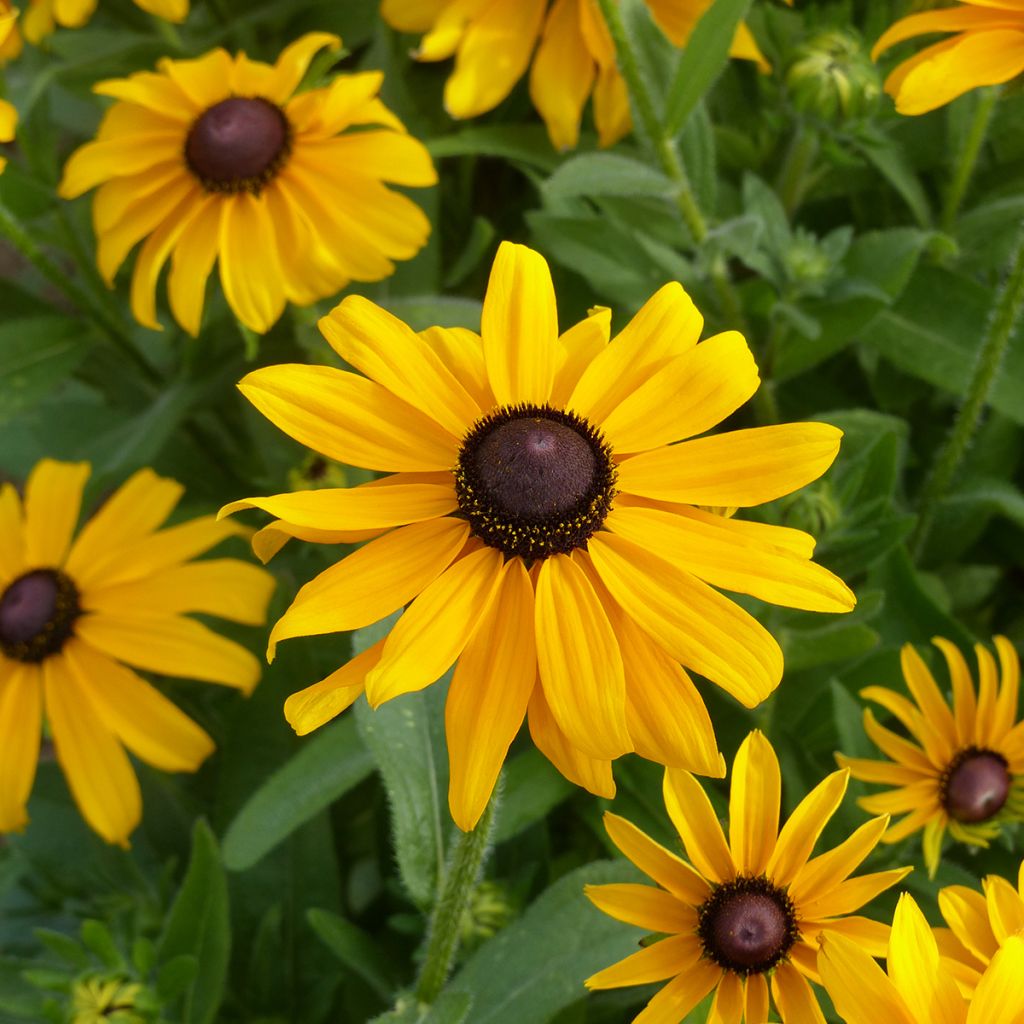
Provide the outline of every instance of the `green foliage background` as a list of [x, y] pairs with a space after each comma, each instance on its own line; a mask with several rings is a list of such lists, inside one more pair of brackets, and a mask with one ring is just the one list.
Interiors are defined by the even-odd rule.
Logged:
[[[0, 182], [0, 201], [61, 272], [50, 281], [9, 246], [0, 253], [0, 473], [20, 481], [41, 456], [92, 461], [89, 504], [144, 464], [187, 485], [182, 519], [241, 496], [285, 491], [307, 456], [245, 404], [232, 385], [254, 365], [332, 359], [314, 323], [336, 300], [288, 312], [264, 339], [241, 330], [212, 283], [202, 337], [141, 329], [130, 319], [125, 278], [109, 293], [94, 270], [88, 200], [61, 203], [54, 192], [66, 154], [92, 134], [104, 105], [88, 91], [94, 82], [223, 45], [272, 61], [284, 44], [311, 29], [339, 32], [348, 50], [338, 68], [385, 70], [384, 99], [429, 147], [442, 175], [439, 187], [415, 193], [436, 226], [428, 247], [387, 281], [358, 289], [419, 329], [435, 323], [476, 327], [491, 257], [499, 239], [526, 241], [551, 261], [564, 326], [598, 303], [613, 306], [615, 329], [666, 280], [682, 280], [713, 330], [742, 328], [756, 353], [766, 385], [729, 426], [817, 418], [847, 432], [838, 462], [820, 483], [763, 511], [771, 519], [819, 535], [819, 558], [858, 591], [857, 611], [834, 619], [743, 602], [781, 639], [788, 669], [778, 693], [753, 714], [704, 688], [727, 759], [753, 725], [767, 731], [781, 758], [787, 811], [834, 766], [833, 751], [873, 756], [861, 728], [858, 689], [873, 682], [899, 687], [898, 647], [940, 634], [965, 645], [999, 631], [1024, 648], [1024, 493], [1024, 339], [1015, 334], [982, 428], [953, 489], [940, 500], [926, 545], [912, 545], [921, 481], [964, 396], [995, 290], [1024, 212], [1024, 97], [1011, 90], [1001, 99], [965, 199], [952, 214], [943, 206], [982, 94], [972, 94], [929, 116], [900, 119], [884, 97], [845, 117], [785, 79], [801, 45], [824, 29], [852, 29], [869, 42], [905, 10], [901, 3], [823, 3], [794, 8], [719, 0], [681, 61], [636, 0], [622, 5], [662, 120], [674, 133], [710, 231], [698, 246], [676, 206], [676, 187], [643, 132], [602, 153], [589, 130], [576, 153], [554, 153], [521, 85], [491, 116], [457, 125], [444, 115], [440, 92], [450, 65], [415, 65], [406, 56], [413, 42], [382, 25], [374, 0], [199, 1], [180, 31], [149, 18], [127, 0], [104, 0], [88, 28], [58, 33], [5, 69], [6, 91], [21, 113], [17, 151]], [[506, 767], [495, 841], [454, 978], [426, 1016], [406, 997], [455, 834], [447, 813], [442, 683], [371, 712], [361, 704], [310, 738], [296, 740], [280, 713], [283, 700], [380, 636], [381, 625], [357, 634], [286, 643], [251, 699], [175, 679], [165, 689], [217, 739], [218, 751], [195, 777], [169, 777], [141, 766], [146, 815], [128, 853], [106, 846], [81, 823], [54, 763], [43, 764], [30, 807], [32, 827], [0, 848], [0, 1021], [69, 1020], [68, 985], [83, 973], [116, 973], [146, 982], [150, 1018], [186, 1023], [366, 1021], [493, 1024], [610, 1024], [631, 1019], [650, 991], [630, 990], [585, 997], [581, 979], [635, 949], [639, 932], [602, 916], [582, 898], [582, 883], [633, 878], [599, 826], [604, 803], [569, 785], [521, 738]], [[996, 872], [1015, 879], [1020, 854], [1014, 829], [989, 850], [949, 849], [933, 882], [918, 868], [906, 884], [934, 920], [937, 888]], [[617, 811], [672, 847], [678, 845], [661, 805], [659, 768], [632, 756], [616, 764]], [[336, 553], [293, 543], [271, 564], [279, 582], [271, 617]], [[723, 42], [744, 13], [776, 70], [770, 76], [724, 58]], [[824, 839], [835, 842], [863, 820], [856, 782]], [[917, 839], [873, 855], [872, 868], [921, 862]], [[262, 656], [265, 631], [237, 628], [231, 633]], [[887, 917], [895, 895], [872, 908]], [[710, 785], [723, 812], [725, 787]]]

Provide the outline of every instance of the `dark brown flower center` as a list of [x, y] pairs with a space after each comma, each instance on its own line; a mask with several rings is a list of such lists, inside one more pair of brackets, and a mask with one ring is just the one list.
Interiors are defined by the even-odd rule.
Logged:
[[798, 937], [794, 907], [787, 895], [763, 877], [741, 877], [715, 887], [710, 897], [698, 910], [698, 933], [706, 956], [722, 967], [742, 975], [765, 972], [781, 961]]
[[208, 191], [233, 193], [248, 191], [257, 194], [280, 170], [290, 150], [290, 127], [282, 110], [271, 102], [262, 98], [233, 97], [215, 104], [198, 117], [190, 129], [185, 145], [185, 158], [188, 166]]
[[43, 569], [29, 572], [16, 579], [0, 595], [0, 650], [9, 658], [25, 662], [38, 662], [59, 651], [72, 632], [73, 623], [80, 613], [79, 595], [72, 581], [59, 570]]
[[507, 554], [530, 560], [581, 548], [603, 522], [614, 498], [615, 469], [610, 448], [598, 430], [576, 414], [535, 404], [504, 407], [480, 419], [464, 438], [454, 476], [460, 509], [479, 538]]
[[943, 804], [952, 818], [962, 823], [975, 823], [985, 821], [994, 816], [1002, 809], [1009, 796], [1011, 785], [1011, 779], [1006, 760], [997, 753], [977, 748], [970, 748], [959, 753], [951, 763], [944, 776], [941, 787]]

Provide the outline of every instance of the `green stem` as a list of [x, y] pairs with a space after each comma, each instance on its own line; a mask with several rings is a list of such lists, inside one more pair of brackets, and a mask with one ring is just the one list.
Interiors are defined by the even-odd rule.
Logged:
[[972, 176], [994, 114], [995, 106], [1000, 94], [999, 86], [982, 89], [976, 103], [973, 116], [964, 145], [958, 152], [953, 174], [944, 198], [941, 219], [941, 227], [944, 232], [950, 232], [953, 227], [968, 185]]
[[986, 327], [986, 331], [973, 368], [965, 399], [959, 410], [951, 432], [937, 452], [921, 491], [918, 522], [912, 545], [915, 556], [920, 557], [932, 527], [937, 504], [945, 495], [975, 435], [1024, 305], [1024, 221], [1019, 227], [1010, 259], [1008, 273], [994, 300]]
[[818, 137], [803, 122], [799, 122], [796, 128], [777, 178], [776, 187], [778, 194], [788, 216], [792, 217], [801, 204], [808, 188], [808, 173], [818, 153]]
[[475, 829], [461, 835], [452, 857], [443, 891], [432, 912], [428, 935], [426, 955], [416, 987], [416, 997], [420, 1003], [432, 1004], [438, 997], [449, 975], [458, 947], [461, 922], [477, 882], [484, 858], [489, 847], [499, 795], [497, 786]]

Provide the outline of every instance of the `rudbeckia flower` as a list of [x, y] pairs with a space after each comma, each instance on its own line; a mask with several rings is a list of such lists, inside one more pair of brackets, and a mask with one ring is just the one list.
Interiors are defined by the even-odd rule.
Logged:
[[940, 956], [935, 936], [913, 898], [904, 893], [895, 912], [887, 954], [886, 971], [882, 971], [869, 952], [848, 937], [828, 931], [823, 937], [818, 961], [822, 980], [842, 1021], [851, 1024], [1017, 1024], [1024, 1020], [1024, 988], [1019, 981], [1024, 974], [1024, 939], [1012, 937], [994, 959], [971, 997], [964, 997]]
[[[850, 914], [905, 877], [910, 867], [848, 877], [877, 845], [886, 824], [884, 816], [862, 826], [838, 847], [809, 859], [822, 831], [844, 797], [849, 772], [832, 773], [802, 800], [779, 831], [781, 777], [777, 758], [768, 740], [757, 730], [744, 739], [734, 761], [730, 797], [728, 842], [705, 792], [691, 773], [667, 768], [664, 783], [665, 805], [685, 848], [689, 863], [682, 860], [624, 819], [606, 812], [604, 825], [615, 846], [658, 885], [619, 884], [586, 886], [586, 894], [599, 909], [620, 920], [667, 936], [588, 979], [588, 989], [607, 989], [668, 980], [632, 1024], [677, 1024], [712, 990], [714, 997], [707, 1021], [764, 1024], [772, 1000], [784, 1024], [824, 1023], [811, 981], [820, 982], [816, 965], [818, 938], [828, 929], [848, 937], [873, 956], [885, 954], [888, 926]], [[872, 1024], [891, 1024], [891, 1018], [879, 1017]]]
[[287, 638], [359, 629], [411, 603], [388, 636], [323, 681], [288, 699], [285, 715], [300, 734], [316, 728], [365, 693], [372, 706], [432, 684], [456, 662], [446, 711], [453, 818], [464, 830], [474, 826], [488, 799], [504, 757], [527, 712], [534, 741], [566, 777], [598, 794], [613, 794], [610, 761], [629, 751], [705, 774], [723, 773], [709, 717], [686, 668], [700, 673], [752, 708], [780, 682], [783, 657], [774, 639], [753, 617], [713, 588], [720, 587], [788, 606], [831, 612], [848, 611], [856, 600], [843, 582], [811, 561], [813, 538], [795, 530], [725, 517], [697, 506], [751, 507], [788, 493], [821, 476], [838, 453], [840, 430], [820, 423], [778, 425], [698, 438], [749, 399], [760, 383], [751, 353], [741, 335], [730, 331], [699, 342], [703, 319], [678, 283], [664, 286], [610, 343], [607, 308], [559, 336], [554, 290], [547, 263], [527, 247], [503, 242], [496, 256], [483, 306], [481, 333], [433, 328], [419, 335], [365, 298], [350, 295], [319, 325], [335, 352], [358, 373], [323, 366], [273, 366], [250, 373], [238, 386], [255, 407], [296, 440], [335, 460], [392, 474], [363, 486], [244, 499], [221, 512], [256, 506], [277, 518], [256, 543], [265, 554], [289, 535], [318, 542], [370, 541], [305, 586], [271, 632], [269, 655]]
[[902, 671], [913, 701], [890, 689], [873, 685], [861, 691], [861, 695], [888, 710], [909, 733], [909, 740], [880, 725], [869, 708], [864, 711], [864, 729], [890, 761], [879, 761], [850, 758], [838, 753], [837, 762], [850, 768], [855, 779], [897, 787], [887, 792], [863, 798], [858, 802], [871, 814], [906, 815], [889, 829], [883, 842], [896, 843], [923, 828], [923, 853], [929, 875], [935, 875], [946, 830], [957, 841], [983, 847], [999, 833], [1001, 821], [1024, 817], [1024, 798], [1019, 783], [1024, 771], [1024, 724], [1016, 722], [1020, 671], [1018, 656], [1006, 637], [994, 638], [1001, 669], [985, 646], [975, 645], [980, 677], [977, 691], [964, 657], [952, 643], [939, 637], [932, 640], [945, 657], [952, 683], [952, 709], [943, 696], [929, 668], [909, 643], [901, 651]]
[[1006, 82], [1024, 72], [1024, 6], [1017, 0], [968, 0], [952, 7], [915, 13], [897, 21], [879, 38], [872, 51], [873, 59], [900, 42], [923, 34], [956, 33], [950, 37], [930, 45], [898, 65], [887, 78], [884, 89], [895, 98], [897, 110], [904, 115], [919, 115], [940, 107], [972, 89]]
[[207, 516], [159, 530], [183, 493], [181, 485], [142, 469], [111, 495], [74, 538], [89, 464], [43, 460], [31, 471], [22, 501], [11, 484], [0, 487], [0, 832], [21, 830], [28, 821], [26, 808], [36, 769], [44, 714], [70, 790], [88, 824], [108, 842], [124, 845], [141, 817], [140, 789], [126, 751], [164, 771], [194, 771], [214, 748], [210, 737], [132, 668], [252, 690], [260, 676], [258, 662], [248, 651], [184, 614], [198, 612], [252, 625], [263, 623], [274, 580], [263, 569], [235, 559], [191, 560], [236, 531]]
[[1016, 888], [1004, 878], [992, 874], [983, 880], [981, 892], [957, 884], [940, 890], [938, 901], [940, 910], [949, 928], [935, 930], [945, 965], [955, 976], [963, 991], [969, 994], [976, 990], [985, 971], [1008, 938], [1024, 931], [1024, 862], [1019, 869]]
[[[530, 97], [546, 125], [552, 144], [560, 150], [577, 146], [583, 107], [593, 94], [594, 118], [601, 145], [609, 146], [631, 131], [628, 91], [616, 65], [615, 47], [595, 0], [498, 0], [485, 4], [470, 0], [383, 0], [380, 14], [398, 31], [425, 34], [414, 56], [421, 61], [439, 61], [455, 56], [455, 67], [445, 86], [445, 109], [455, 119], [471, 118], [491, 110], [504, 100], [530, 66]], [[684, 46], [699, 19], [711, 5], [712, 0], [645, 0], [656, 22], [675, 46]], [[770, 69], [745, 23], [739, 26], [732, 45], [731, 56], [756, 61], [762, 70]]]
[[[30, 0], [24, 14], [25, 34], [31, 43], [36, 43], [54, 31], [57, 25], [67, 28], [80, 28], [89, 21], [96, 9], [97, 0]], [[172, 22], [181, 23], [187, 18], [189, 11], [189, 0], [134, 0], [135, 4], [142, 10]]]
[[289, 301], [303, 305], [337, 292], [351, 280], [377, 281], [394, 272], [394, 260], [411, 259], [426, 242], [431, 225], [419, 206], [384, 183], [426, 187], [437, 180], [428, 152], [377, 98], [383, 77], [379, 71], [338, 76], [327, 88], [296, 92], [316, 52], [341, 45], [337, 36], [313, 32], [287, 47], [273, 66], [218, 49], [194, 60], [162, 60], [157, 73], [144, 72], [98, 84], [94, 91], [118, 100], [105, 116], [97, 138], [74, 153], [65, 168], [59, 194], [70, 199], [98, 186], [93, 207], [99, 269], [109, 285], [131, 249], [144, 238], [132, 276], [131, 306], [138, 321], [157, 329], [155, 290], [162, 267], [171, 258], [167, 295], [176, 321], [192, 335], [199, 333], [206, 282], [217, 260], [225, 298], [240, 320], [257, 333], [269, 330]]

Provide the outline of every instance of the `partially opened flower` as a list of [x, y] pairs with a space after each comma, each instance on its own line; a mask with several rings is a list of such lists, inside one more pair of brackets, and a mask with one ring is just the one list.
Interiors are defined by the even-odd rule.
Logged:
[[1024, 1020], [1024, 941], [1019, 936], [1008, 939], [1004, 948], [995, 956], [972, 995], [964, 996], [940, 955], [935, 936], [911, 895], [903, 894], [894, 916], [884, 973], [872, 957], [872, 953], [847, 936], [828, 931], [823, 936], [818, 961], [822, 980], [842, 1021], [848, 1024], [1022, 1024]]
[[336, 36], [312, 32], [286, 48], [273, 66], [218, 49], [194, 60], [161, 60], [158, 73], [143, 72], [97, 85], [95, 91], [118, 99], [107, 113], [96, 140], [81, 147], [68, 161], [59, 192], [68, 199], [98, 186], [93, 207], [99, 269], [109, 285], [134, 245], [145, 239], [136, 258], [131, 291], [132, 310], [140, 323], [158, 329], [155, 291], [160, 272], [169, 258], [168, 298], [174, 318], [193, 336], [200, 328], [207, 279], [217, 261], [226, 299], [238, 318], [254, 331], [266, 332], [279, 317], [288, 301], [304, 305], [337, 292], [352, 280], [377, 281], [392, 274], [395, 260], [411, 259], [426, 242], [431, 225], [418, 205], [384, 183], [426, 187], [437, 180], [430, 156], [377, 98], [383, 77], [379, 72], [339, 75], [329, 87], [296, 92], [318, 50], [341, 45]]
[[943, 40], [933, 43], [898, 65], [888, 76], [884, 88], [895, 98], [897, 110], [906, 115], [922, 114], [937, 108], [975, 88], [1007, 82], [1024, 72], [1024, 6], [1017, 0], [967, 0], [954, 6], [915, 13], [896, 21], [879, 39], [871, 52], [874, 58], [895, 45], [913, 37], [941, 33], [955, 33]]
[[264, 570], [237, 559], [192, 560], [236, 531], [208, 516], [160, 529], [183, 493], [180, 484], [141, 469], [111, 495], [74, 538], [89, 464], [42, 460], [28, 477], [23, 502], [11, 484], [0, 487], [0, 832], [21, 830], [28, 821], [26, 806], [35, 776], [44, 714], [73, 797], [90, 826], [109, 842], [124, 845], [141, 817], [141, 792], [125, 747], [143, 761], [166, 771], [194, 771], [213, 749], [211, 738], [162, 694], [128, 667], [223, 684], [249, 692], [259, 679], [259, 662], [245, 649], [185, 614], [198, 612], [253, 625], [263, 623], [274, 580]]
[[[36, 43], [54, 31], [55, 27], [76, 28], [84, 26], [94, 14], [98, 0], [29, 0], [24, 16], [25, 35], [32, 43]], [[187, 18], [189, 11], [189, 0], [134, 0], [136, 7], [171, 22], [180, 23]]]
[[963, 654], [949, 641], [938, 637], [933, 641], [945, 657], [952, 683], [952, 708], [944, 697], [927, 665], [909, 643], [901, 651], [903, 673], [913, 701], [890, 689], [873, 685], [860, 693], [889, 711], [909, 734], [909, 740], [878, 723], [870, 709], [864, 711], [864, 729], [890, 761], [876, 761], [837, 756], [839, 763], [850, 768], [854, 778], [895, 787], [887, 792], [863, 798], [858, 802], [871, 814], [906, 815], [892, 826], [883, 841], [894, 844], [923, 828], [923, 853], [929, 875], [935, 875], [946, 831], [957, 841], [983, 847], [999, 833], [1002, 822], [1024, 817], [1024, 793], [1020, 787], [1024, 769], [1024, 725], [1017, 720], [1020, 667], [1016, 651], [1005, 637], [994, 638], [1001, 667], [982, 644], [975, 645], [979, 674], [977, 691]]
[[819, 982], [815, 960], [819, 936], [828, 928], [849, 937], [870, 954], [881, 955], [886, 949], [888, 927], [852, 913], [903, 878], [910, 867], [849, 877], [877, 844], [887, 822], [884, 817], [865, 824], [834, 849], [811, 858], [817, 839], [843, 799], [849, 775], [845, 770], [832, 773], [804, 798], [779, 831], [781, 779], [777, 758], [768, 740], [756, 730], [742, 742], [732, 769], [728, 842], [705, 792], [689, 772], [667, 769], [664, 786], [665, 805], [686, 850], [687, 863], [624, 819], [606, 812], [605, 825], [612, 842], [658, 886], [625, 884], [587, 886], [586, 894], [599, 909], [618, 919], [666, 936], [586, 980], [592, 990], [668, 981], [635, 1019], [633, 1024], [668, 1024], [680, 1021], [711, 991], [715, 993], [707, 1021], [764, 1024], [772, 1001], [786, 1024], [824, 1023], [811, 982]]
[[[463, 0], [384, 0], [380, 13], [396, 30], [425, 34], [414, 56], [421, 61], [439, 61], [455, 56], [455, 67], [446, 84], [444, 98], [447, 111], [456, 119], [471, 118], [491, 110], [504, 100], [530, 66], [530, 97], [545, 122], [553, 145], [560, 149], [576, 147], [586, 99], [593, 95], [594, 117], [601, 144], [607, 147], [629, 132], [631, 125], [628, 94], [617, 66], [614, 46], [596, 0], [500, 0], [488, 4], [468, 3]], [[683, 46], [713, 0], [645, 0], [656, 22], [675, 46]], [[764, 71], [769, 68], [746, 24], [739, 25], [732, 45], [731, 56], [756, 61]]]
[[251, 372], [239, 385], [249, 401], [288, 434], [329, 458], [393, 474], [363, 486], [245, 499], [223, 510], [259, 507], [277, 518], [271, 533], [327, 542], [371, 540], [305, 586], [272, 631], [270, 649], [287, 638], [358, 629], [412, 603], [387, 637], [325, 680], [288, 700], [285, 711], [296, 730], [308, 733], [365, 693], [373, 706], [433, 683], [457, 661], [447, 704], [452, 814], [462, 828], [472, 828], [486, 804], [503, 759], [526, 714], [537, 744], [567, 777], [596, 793], [613, 793], [610, 761], [628, 751], [705, 774], [721, 774], [720, 757], [704, 703], [684, 669], [700, 672], [750, 708], [765, 698], [781, 679], [782, 655], [770, 633], [714, 586], [809, 610], [847, 611], [855, 597], [837, 577], [810, 561], [814, 540], [799, 531], [715, 515], [696, 506], [750, 507], [790, 492], [823, 474], [838, 452], [840, 432], [827, 424], [805, 423], [749, 429], [696, 439], [748, 400], [760, 383], [750, 350], [736, 331], [698, 342], [703, 320], [679, 284], [661, 288], [610, 344], [607, 308], [559, 336], [553, 283], [544, 258], [524, 247], [504, 242], [496, 256], [483, 306], [482, 333], [434, 328], [419, 335], [367, 299], [350, 295], [319, 325], [336, 353], [359, 374], [324, 366], [275, 366]]

